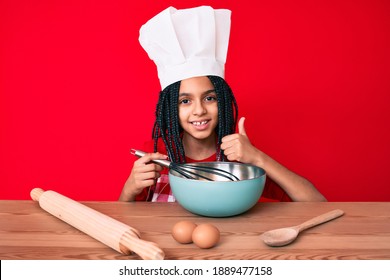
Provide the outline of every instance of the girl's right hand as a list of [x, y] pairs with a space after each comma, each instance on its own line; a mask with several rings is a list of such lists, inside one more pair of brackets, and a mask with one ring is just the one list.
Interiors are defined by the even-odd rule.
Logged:
[[147, 153], [142, 157], [135, 161], [130, 175], [125, 184], [122, 190], [119, 200], [124, 201], [134, 201], [136, 196], [141, 193], [144, 188], [154, 185], [156, 180], [160, 177], [160, 172], [164, 169], [160, 165], [153, 163], [152, 160], [161, 159], [167, 160], [168, 156], [158, 153]]

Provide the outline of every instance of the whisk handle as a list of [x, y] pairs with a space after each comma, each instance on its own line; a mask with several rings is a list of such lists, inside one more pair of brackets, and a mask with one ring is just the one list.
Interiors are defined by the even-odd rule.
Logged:
[[[170, 161], [166, 160], [160, 160], [156, 159], [151, 161], [161, 166], [169, 168], [171, 163]], [[132, 154], [138, 157], [142, 157], [146, 155], [146, 153], [142, 151], [133, 149], [131, 149], [131, 154]]]

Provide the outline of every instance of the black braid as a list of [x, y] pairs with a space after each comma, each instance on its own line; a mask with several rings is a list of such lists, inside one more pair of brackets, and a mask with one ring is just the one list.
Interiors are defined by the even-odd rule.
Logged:
[[216, 127], [218, 137], [217, 142], [217, 161], [224, 161], [227, 159], [219, 147], [222, 142], [222, 138], [227, 135], [234, 133], [236, 128], [238, 113], [238, 106], [236, 100], [232, 91], [230, 87], [223, 78], [216, 76], [208, 76], [208, 77], [214, 86], [217, 95], [218, 107], [218, 118], [219, 120], [217, 128]]
[[[157, 152], [157, 146], [158, 138], [162, 138], [170, 160], [177, 163], [185, 163], [185, 153], [181, 137], [182, 129], [179, 122], [178, 105], [178, 100], [180, 85], [180, 81], [170, 85], [160, 92], [159, 99], [157, 104], [155, 113], [156, 117], [152, 135], [154, 142], [154, 152]], [[208, 76], [214, 87], [217, 96], [218, 112], [218, 124], [216, 128], [217, 138], [217, 161], [225, 161], [226, 158], [220, 148], [221, 141], [224, 136], [234, 133], [237, 121], [238, 111], [238, 107], [232, 91], [226, 81], [220, 77], [216, 76]]]
[[172, 147], [171, 147], [175, 152], [175, 157], [177, 160], [177, 162], [183, 162], [185, 161], [184, 154], [184, 149], [182, 145], [182, 142], [180, 137], [181, 131], [179, 123], [178, 102], [178, 97], [180, 85], [180, 83], [176, 83], [178, 84], [175, 84], [172, 90], [175, 94], [170, 94], [170, 103], [171, 121], [170, 125], [172, 131], [171, 132], [172, 140], [171, 138]]
[[181, 130], [179, 123], [178, 108], [178, 97], [180, 85], [180, 81], [170, 85], [160, 92], [159, 99], [156, 108], [155, 114], [156, 118], [152, 136], [154, 140], [154, 152], [157, 152], [157, 146], [158, 138], [162, 139], [166, 148], [170, 160], [174, 162], [184, 162], [184, 149], [180, 138]]

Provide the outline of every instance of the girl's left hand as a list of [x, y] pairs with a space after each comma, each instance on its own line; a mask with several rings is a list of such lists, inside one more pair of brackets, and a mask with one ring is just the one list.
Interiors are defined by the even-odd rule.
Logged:
[[254, 164], [259, 153], [259, 150], [254, 147], [251, 143], [247, 135], [244, 126], [245, 117], [241, 117], [239, 121], [238, 126], [238, 133], [228, 135], [222, 138], [221, 148], [229, 161], [237, 161], [245, 163], [249, 163]]

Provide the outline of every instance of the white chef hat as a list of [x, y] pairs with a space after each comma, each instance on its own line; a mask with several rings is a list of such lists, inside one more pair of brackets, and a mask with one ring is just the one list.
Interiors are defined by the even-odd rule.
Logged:
[[139, 39], [141, 45], [155, 63], [158, 71], [158, 75], [162, 89], [171, 84], [180, 80], [193, 77], [209, 75], [219, 76], [224, 78], [224, 71], [228, 47], [230, 28], [230, 21], [231, 11], [226, 9], [214, 9], [208, 6], [200, 6], [200, 7], [178, 10], [172, 7], [166, 9], [158, 14], [141, 27]]

